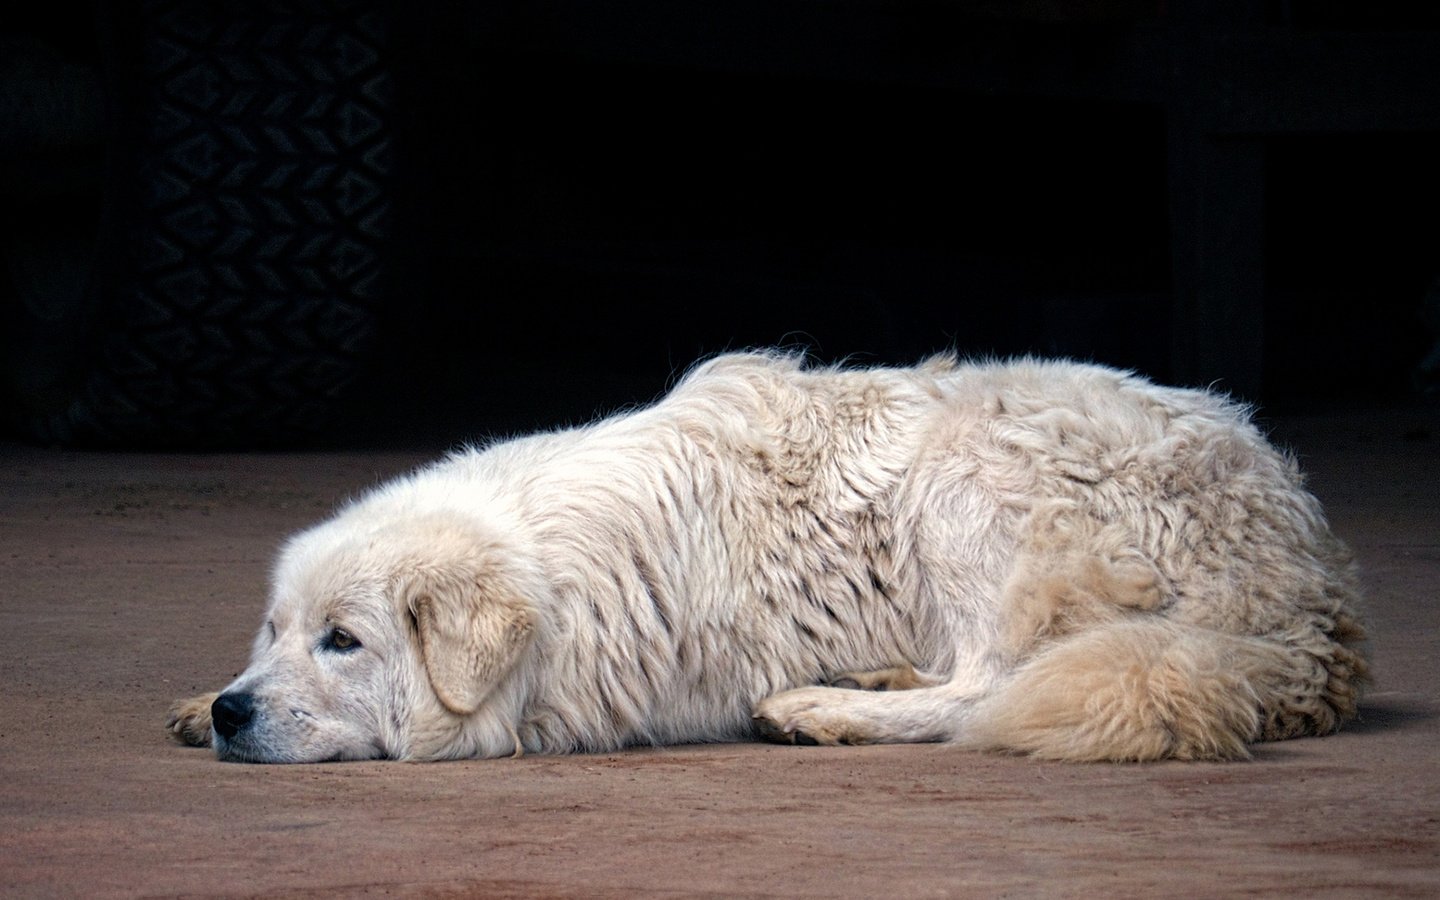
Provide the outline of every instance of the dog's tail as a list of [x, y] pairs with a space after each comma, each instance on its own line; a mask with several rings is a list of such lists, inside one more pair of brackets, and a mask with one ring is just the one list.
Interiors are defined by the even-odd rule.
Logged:
[[1318, 633], [1311, 648], [1293, 634], [1272, 638], [1240, 637], [1158, 618], [1138, 617], [1075, 632], [1045, 647], [972, 707], [957, 738], [962, 745], [1074, 761], [1246, 758], [1250, 741], [1331, 732], [1354, 713], [1360, 684], [1365, 676], [1365, 661], [1343, 641]]

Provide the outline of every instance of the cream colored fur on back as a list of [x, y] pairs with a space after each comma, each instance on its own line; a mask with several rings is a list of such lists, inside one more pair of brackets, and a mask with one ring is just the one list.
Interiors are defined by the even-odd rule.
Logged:
[[[742, 739], [757, 726], [772, 739], [825, 743], [934, 740], [1070, 760], [1243, 757], [1248, 741], [1330, 732], [1353, 714], [1365, 672], [1352, 564], [1291, 461], [1266, 443], [1241, 408], [1211, 393], [1165, 388], [1107, 368], [1038, 360], [963, 366], [943, 357], [914, 369], [807, 368], [795, 357], [748, 353], [701, 364], [657, 405], [574, 430], [543, 434], [465, 452], [379, 489], [287, 545], [253, 666], [230, 688], [259, 698], [254, 733], [216, 744], [233, 758], [454, 757], [608, 749], [630, 744]], [[308, 663], [293, 658], [341, 620], [365, 649]], [[300, 732], [276, 710], [298, 709], [323, 687], [334, 709]], [[350, 717], [361, 737], [333, 737], [326, 722]], [[310, 633], [286, 645], [286, 626]]]

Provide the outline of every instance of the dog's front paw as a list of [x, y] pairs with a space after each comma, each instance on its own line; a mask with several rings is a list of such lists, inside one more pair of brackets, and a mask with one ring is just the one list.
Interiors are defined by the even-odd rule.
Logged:
[[808, 745], [831, 745], [863, 743], [867, 740], [858, 724], [828, 700], [833, 700], [838, 688], [811, 687], [793, 690], [772, 696], [760, 702], [753, 713], [755, 726], [760, 736], [772, 742]]
[[176, 702], [167, 714], [166, 727], [173, 737], [188, 745], [202, 747], [209, 746], [211, 738], [211, 705], [219, 694], [211, 693]]

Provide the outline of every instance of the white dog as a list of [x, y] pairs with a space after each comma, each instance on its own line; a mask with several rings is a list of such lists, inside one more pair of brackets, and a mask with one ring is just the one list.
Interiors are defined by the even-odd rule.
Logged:
[[804, 744], [940, 741], [1069, 760], [1242, 758], [1248, 742], [1331, 732], [1354, 713], [1365, 670], [1353, 567], [1291, 461], [1271, 448], [1236, 406], [1208, 392], [1163, 388], [1113, 369], [1056, 362], [962, 365], [943, 357], [914, 369], [807, 369], [794, 357], [750, 353], [704, 363], [655, 406], [582, 427], [471, 449], [378, 489], [287, 543], [274, 573], [272, 597], [247, 670], [222, 692], [177, 704], [169, 725], [190, 743], [213, 743], [221, 759], [276, 762], [369, 758], [428, 759], [605, 750], [631, 745], [744, 739], [753, 734]]

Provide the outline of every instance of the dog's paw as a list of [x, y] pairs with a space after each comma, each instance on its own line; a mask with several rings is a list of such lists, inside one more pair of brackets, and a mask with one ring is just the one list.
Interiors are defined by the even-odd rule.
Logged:
[[211, 705], [219, 694], [211, 693], [176, 702], [167, 714], [166, 727], [174, 738], [188, 745], [202, 747], [209, 746], [211, 738]]
[[793, 690], [769, 697], [759, 703], [753, 714], [756, 730], [761, 737], [772, 742], [806, 745], [833, 745], [866, 743], [868, 740], [860, 723], [849, 716], [833, 702], [837, 688], [813, 687]]

